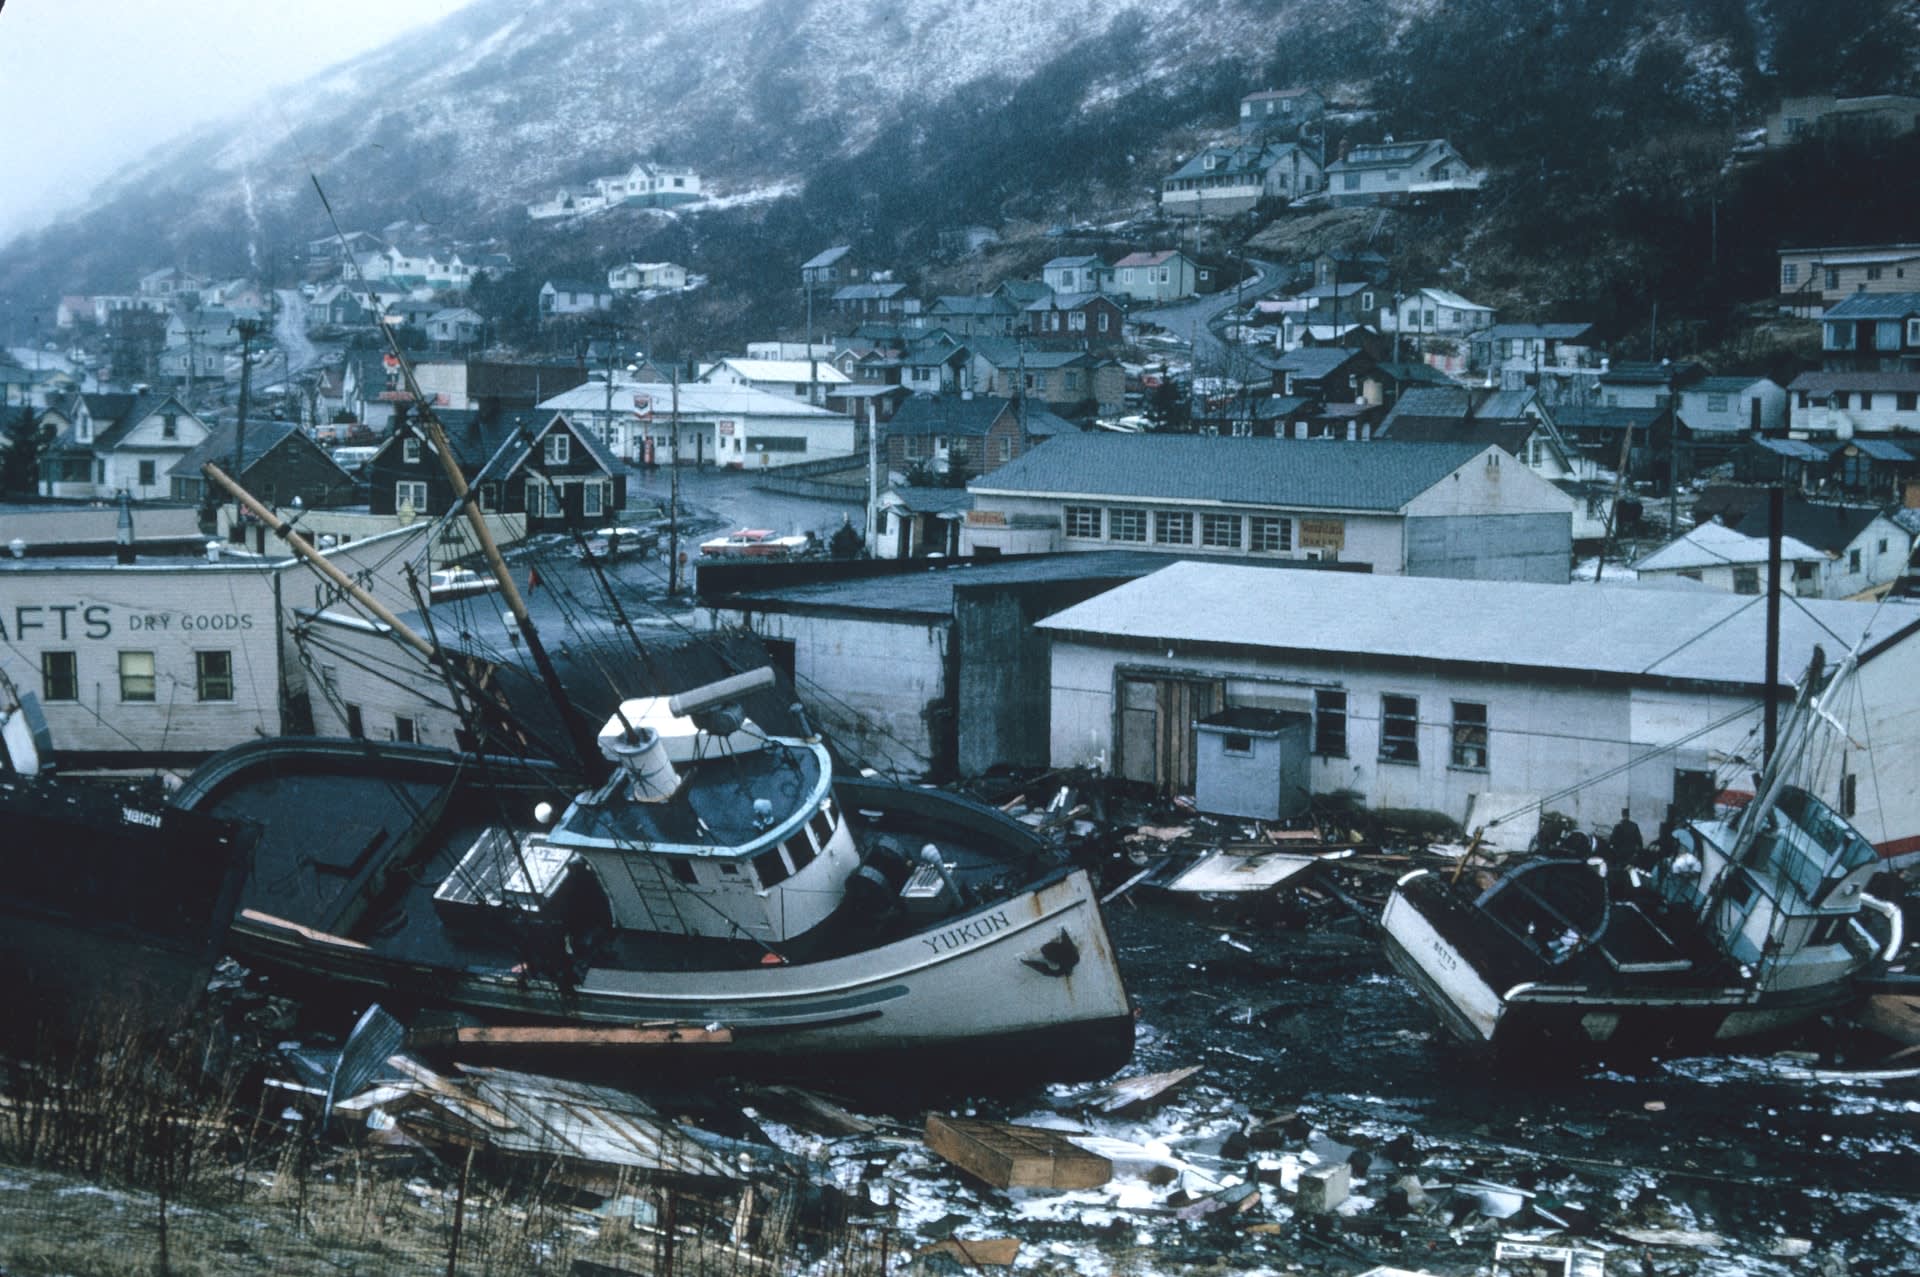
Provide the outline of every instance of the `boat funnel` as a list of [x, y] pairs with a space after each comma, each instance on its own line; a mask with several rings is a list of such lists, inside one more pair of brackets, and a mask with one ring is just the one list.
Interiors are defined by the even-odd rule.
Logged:
[[651, 803], [664, 802], [671, 798], [678, 786], [679, 778], [658, 731], [641, 725], [626, 733], [603, 734], [598, 738], [602, 755], [622, 769], [629, 781], [629, 793], [633, 801]]

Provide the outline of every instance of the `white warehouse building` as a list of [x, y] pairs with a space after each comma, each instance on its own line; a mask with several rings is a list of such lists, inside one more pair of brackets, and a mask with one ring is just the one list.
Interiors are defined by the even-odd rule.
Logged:
[[[1309, 775], [1314, 794], [1353, 791], [1367, 807], [1432, 810], [1470, 828], [1532, 804], [1570, 816], [1583, 828], [1605, 830], [1627, 809], [1650, 837], [1670, 811], [1697, 815], [1719, 796], [1745, 793], [1760, 762], [1766, 607], [1762, 597], [1626, 586], [1561, 585], [1270, 571], [1227, 564], [1181, 562], [1039, 621], [1052, 640], [1050, 760], [1054, 767], [1090, 765], [1171, 791], [1194, 792], [1193, 722], [1218, 711], [1242, 706], [1303, 711], [1314, 718]], [[1789, 598], [1781, 616], [1782, 707], [1818, 643], [1831, 664], [1859, 643], [1860, 673], [1840, 713], [1849, 729], [1820, 792], [1888, 856], [1920, 849], [1920, 794], [1909, 782], [1920, 756], [1920, 607]], [[1504, 847], [1525, 843], [1526, 821], [1506, 821]]]

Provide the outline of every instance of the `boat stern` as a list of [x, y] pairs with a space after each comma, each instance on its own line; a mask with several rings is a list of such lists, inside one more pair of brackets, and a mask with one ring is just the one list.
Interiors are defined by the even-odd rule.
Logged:
[[1434, 1009], [1450, 1031], [1469, 1044], [1484, 1045], [1493, 1043], [1505, 1006], [1502, 996], [1479, 972], [1449, 935], [1439, 896], [1440, 885], [1427, 870], [1417, 870], [1400, 878], [1380, 918], [1385, 948], [1390, 961]]

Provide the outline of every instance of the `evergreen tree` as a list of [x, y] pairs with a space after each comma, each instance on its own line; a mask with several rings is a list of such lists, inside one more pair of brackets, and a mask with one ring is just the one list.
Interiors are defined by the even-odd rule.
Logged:
[[30, 494], [36, 491], [39, 471], [40, 433], [36, 415], [31, 407], [22, 407], [17, 414], [7, 422], [0, 438], [0, 492]]

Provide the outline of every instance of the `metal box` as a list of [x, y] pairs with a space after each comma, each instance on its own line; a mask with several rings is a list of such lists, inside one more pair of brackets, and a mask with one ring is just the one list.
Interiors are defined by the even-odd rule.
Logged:
[[1196, 804], [1200, 810], [1214, 814], [1261, 820], [1277, 820], [1306, 812], [1310, 798], [1309, 760], [1311, 744], [1311, 719], [1306, 712], [1240, 707], [1217, 712], [1195, 723]]

